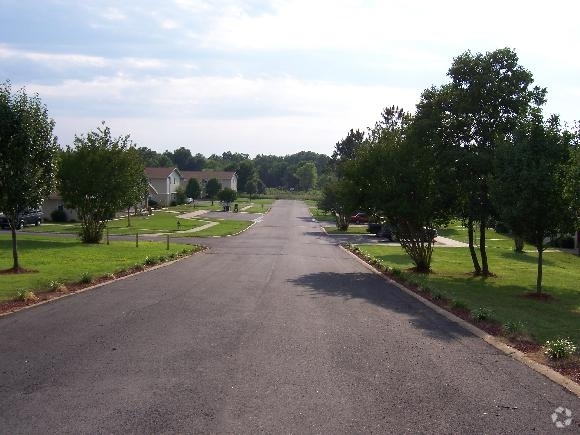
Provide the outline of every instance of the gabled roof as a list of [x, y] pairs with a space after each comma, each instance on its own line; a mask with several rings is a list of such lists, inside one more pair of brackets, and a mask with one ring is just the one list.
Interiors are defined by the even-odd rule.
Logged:
[[183, 178], [188, 179], [193, 178], [200, 179], [204, 179], [208, 180], [213, 178], [220, 179], [231, 179], [235, 174], [235, 172], [223, 171], [181, 171]]
[[167, 167], [149, 167], [145, 169], [145, 175], [150, 179], [167, 179], [175, 170], [181, 177], [181, 172], [177, 168]]

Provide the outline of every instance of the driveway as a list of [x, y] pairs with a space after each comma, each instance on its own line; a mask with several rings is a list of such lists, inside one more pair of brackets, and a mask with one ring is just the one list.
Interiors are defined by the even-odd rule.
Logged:
[[[523, 366], [375, 275], [323, 234], [302, 202], [278, 201], [262, 220], [240, 236], [212, 240], [212, 249], [175, 263], [54, 302], [0, 318], [0, 432], [9, 434], [160, 433], [325, 433], [568, 433], [579, 430], [580, 400], [531, 369]], [[570, 409], [574, 419], [570, 427], [559, 432], [550, 417], [559, 406]]]

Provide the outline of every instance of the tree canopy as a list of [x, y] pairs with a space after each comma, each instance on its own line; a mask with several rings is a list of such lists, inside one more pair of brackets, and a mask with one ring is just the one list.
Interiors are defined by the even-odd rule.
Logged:
[[144, 165], [129, 136], [113, 138], [109, 128], [103, 123], [101, 127], [84, 135], [75, 137], [74, 146], [68, 146], [62, 155], [58, 173], [59, 190], [67, 206], [76, 209], [81, 221], [81, 240], [86, 243], [98, 243], [102, 238], [107, 221], [114, 217], [115, 213], [137, 199], [143, 180]]
[[52, 191], [56, 169], [56, 159], [58, 151], [57, 137], [53, 134], [54, 122], [48, 115], [47, 107], [42, 103], [38, 95], [29, 96], [24, 89], [13, 92], [10, 83], [2, 83], [0, 87], [0, 208], [8, 219], [12, 230], [13, 270], [20, 271], [17, 246], [16, 229], [19, 216], [26, 210], [40, 207], [42, 202]]
[[491, 185], [492, 198], [501, 219], [527, 241], [537, 248], [538, 256], [538, 268], [536, 289], [539, 294], [542, 288], [542, 271], [543, 251], [547, 248], [544, 240], [575, 231], [578, 220], [578, 210], [580, 210], [580, 180], [569, 175], [575, 171], [573, 140], [575, 135], [562, 129], [557, 115], [544, 120], [540, 113], [534, 113], [518, 126], [511, 141], [507, 141], [499, 146], [494, 178]]

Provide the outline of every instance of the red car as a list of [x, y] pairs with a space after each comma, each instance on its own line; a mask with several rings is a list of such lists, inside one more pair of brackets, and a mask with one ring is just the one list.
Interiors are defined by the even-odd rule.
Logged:
[[351, 218], [348, 220], [353, 224], [365, 224], [369, 222], [369, 218], [367, 214], [363, 212], [359, 212], [349, 217]]

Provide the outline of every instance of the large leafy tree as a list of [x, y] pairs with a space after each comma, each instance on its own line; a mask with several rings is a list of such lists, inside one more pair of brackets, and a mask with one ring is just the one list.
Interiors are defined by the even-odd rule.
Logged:
[[361, 188], [358, 196], [363, 206], [373, 214], [380, 216], [389, 225], [394, 227], [400, 243], [415, 264], [416, 270], [429, 273], [433, 250], [433, 241], [432, 228], [447, 222], [451, 211], [442, 194], [445, 190], [441, 185], [439, 164], [431, 150], [432, 143], [422, 135], [421, 123], [397, 107], [389, 107], [383, 111], [381, 119], [369, 133], [368, 140], [357, 150], [352, 164], [348, 165], [344, 175]]
[[[433, 143], [439, 148], [435, 153], [446, 157], [450, 165], [449, 172], [456, 178], [457, 188], [456, 203], [457, 211], [467, 222], [470, 252], [475, 274], [486, 276], [490, 274], [486, 249], [486, 229], [495, 213], [489, 195], [489, 182], [493, 172], [493, 164], [497, 145], [511, 135], [521, 119], [527, 115], [533, 106], [544, 104], [546, 90], [538, 87], [532, 87], [533, 79], [531, 72], [519, 65], [517, 54], [511, 49], [505, 48], [483, 54], [466, 52], [456, 58], [448, 72], [451, 82], [438, 89], [432, 89], [424, 93], [419, 106], [440, 122], [432, 122], [432, 133], [428, 136], [439, 135], [439, 140]], [[479, 248], [481, 259], [480, 264], [475, 247], [475, 224], [479, 224]]]
[[212, 178], [207, 181], [205, 188], [205, 192], [207, 196], [211, 199], [213, 206], [213, 203], [218, 194], [222, 188], [222, 186], [216, 178]]
[[53, 135], [54, 121], [48, 117], [47, 108], [42, 103], [38, 95], [28, 96], [24, 89], [13, 92], [10, 83], [0, 84], [0, 208], [8, 218], [11, 227], [13, 259], [13, 271], [20, 271], [17, 243], [16, 230], [19, 215], [27, 209], [39, 207], [44, 199], [50, 194], [54, 184], [55, 164], [58, 149], [57, 138]]
[[200, 197], [201, 193], [201, 187], [198, 180], [195, 178], [190, 178], [187, 183], [185, 191], [188, 197], [189, 197], [195, 200], [196, 199]]
[[299, 181], [299, 188], [304, 191], [307, 191], [316, 187], [318, 176], [316, 165], [312, 162], [305, 162], [298, 167], [296, 171], [296, 176]]
[[248, 160], [243, 160], [237, 164], [237, 168], [236, 172], [237, 176], [237, 183], [240, 189], [245, 189], [248, 182], [249, 181], [257, 178], [257, 172], [254, 164], [252, 160], [246, 159]]
[[580, 210], [580, 179], [570, 176], [575, 170], [572, 145], [573, 135], [561, 128], [558, 117], [554, 116], [544, 121], [540, 113], [534, 113], [515, 131], [512, 141], [507, 141], [498, 148], [496, 166], [496, 173], [491, 185], [492, 197], [502, 219], [513, 228], [517, 228], [520, 235], [537, 249], [538, 257], [536, 292], [542, 293], [542, 277], [543, 253], [546, 248], [545, 240], [574, 231], [578, 222], [578, 210]]
[[337, 228], [342, 231], [346, 231], [349, 226], [349, 218], [353, 212], [362, 207], [363, 203], [361, 196], [364, 187], [360, 185], [360, 179], [355, 175], [361, 172], [356, 170], [358, 162], [355, 159], [356, 151], [360, 149], [364, 140], [364, 133], [351, 129], [344, 138], [337, 142], [330, 165], [332, 172], [324, 174], [320, 181], [321, 193], [321, 197], [318, 202], [318, 208], [323, 211], [332, 213], [335, 217]]
[[237, 196], [237, 192], [235, 190], [226, 187], [218, 192], [218, 199], [223, 202], [227, 203], [228, 205], [232, 202], [236, 200]]
[[68, 146], [66, 151], [62, 154], [58, 172], [59, 191], [68, 207], [75, 208], [81, 221], [80, 237], [84, 243], [98, 243], [102, 238], [106, 222], [135, 199], [136, 186], [143, 182], [143, 163], [128, 135], [113, 139], [110, 129], [103, 123], [101, 127], [84, 135], [75, 137], [74, 146]]
[[245, 192], [249, 195], [249, 199], [251, 202], [252, 198], [252, 195], [256, 193], [257, 193], [258, 188], [256, 179], [250, 179], [252, 180], [248, 180], [245, 186]]

